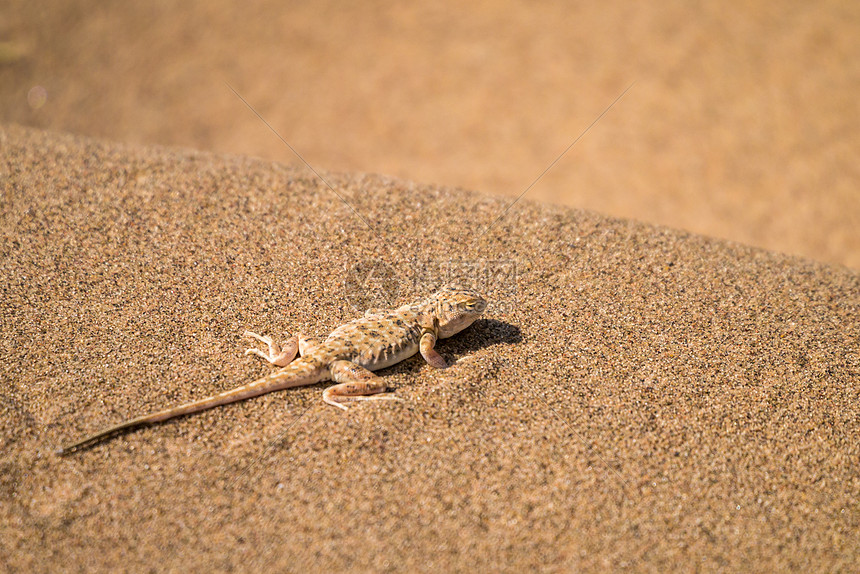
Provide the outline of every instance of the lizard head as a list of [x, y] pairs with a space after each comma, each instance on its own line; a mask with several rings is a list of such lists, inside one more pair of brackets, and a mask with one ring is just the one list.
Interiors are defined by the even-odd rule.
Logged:
[[485, 310], [488, 302], [475, 290], [450, 286], [445, 286], [430, 297], [432, 313], [435, 319], [437, 335], [440, 339], [452, 336], [470, 326]]

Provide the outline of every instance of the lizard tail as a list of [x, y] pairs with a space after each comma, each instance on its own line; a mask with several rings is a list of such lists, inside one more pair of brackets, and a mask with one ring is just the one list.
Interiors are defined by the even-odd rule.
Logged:
[[237, 388], [181, 405], [131, 419], [100, 431], [57, 450], [55, 454], [64, 455], [94, 444], [121, 431], [154, 424], [173, 418], [206, 410], [222, 405], [236, 402], [271, 392], [283, 389], [314, 384], [325, 378], [324, 369], [318, 365], [301, 360], [297, 360], [284, 368], [262, 378]]

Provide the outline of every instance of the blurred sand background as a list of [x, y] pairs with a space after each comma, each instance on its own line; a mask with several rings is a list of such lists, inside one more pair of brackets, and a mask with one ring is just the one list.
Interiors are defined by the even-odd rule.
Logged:
[[297, 163], [296, 158], [227, 87], [232, 86], [315, 168], [379, 173], [514, 197], [520, 194], [633, 82], [633, 87], [529, 192], [527, 197], [660, 224], [856, 268], [860, 267], [860, 3], [848, 1], [729, 2], [589, 3], [502, 2], [405, 4], [380, 2], [124, 2], [3, 0], [0, 4], [0, 120], [135, 143], [176, 145]]

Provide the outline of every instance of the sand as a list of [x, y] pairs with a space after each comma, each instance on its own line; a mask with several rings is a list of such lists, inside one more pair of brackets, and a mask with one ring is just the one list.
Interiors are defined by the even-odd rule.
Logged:
[[515, 197], [540, 174], [630, 85], [634, 85], [528, 193], [529, 198], [668, 226], [860, 269], [860, 2], [848, 0], [797, 1], [737, 0], [701, 2], [665, 0], [658, 5], [617, 0], [595, 2], [443, 1], [399, 3], [371, 0], [359, 3], [194, 0], [135, 3], [94, 0], [2, 0], [0, 10], [0, 121], [142, 144], [173, 145], [300, 164], [229, 88], [234, 88], [315, 167], [348, 172], [371, 172]]
[[[0, 282], [3, 286], [0, 407], [0, 558], [4, 571], [571, 571], [848, 571], [859, 563], [860, 432], [860, 277], [855, 271], [662, 227], [523, 200], [508, 209], [511, 200], [373, 175], [321, 172], [333, 190], [306, 170], [262, 160], [162, 147], [142, 147], [6, 125], [0, 131]], [[269, 372], [262, 362], [243, 355], [245, 328], [278, 336], [297, 331], [320, 335], [369, 308], [403, 303], [452, 278], [471, 282], [492, 300], [484, 319], [439, 347], [454, 367], [437, 372], [416, 357], [381, 373], [403, 401], [362, 404], [345, 413], [321, 403], [322, 385], [276, 393], [132, 432], [67, 457], [55, 456], [57, 446], [132, 416], [229, 388]]]

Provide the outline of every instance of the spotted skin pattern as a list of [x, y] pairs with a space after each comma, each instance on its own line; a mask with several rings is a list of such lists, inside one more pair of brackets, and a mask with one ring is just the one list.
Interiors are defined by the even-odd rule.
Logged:
[[255, 348], [249, 349], [244, 353], [258, 356], [280, 369], [258, 380], [228, 391], [182, 405], [132, 419], [101, 431], [58, 450], [58, 454], [66, 454], [99, 441], [122, 430], [149, 425], [279, 390], [305, 386], [329, 380], [335, 383], [323, 392], [323, 401], [346, 411], [345, 403], [366, 400], [394, 399], [383, 380], [372, 372], [395, 364], [420, 352], [427, 363], [436, 368], [447, 368], [447, 364], [434, 348], [437, 340], [455, 335], [472, 324], [486, 309], [487, 304], [484, 298], [475, 290], [449, 286], [441, 289], [426, 299], [388, 311], [368, 311], [365, 316], [338, 327], [323, 342], [295, 334], [282, 347], [269, 337], [246, 331], [245, 335], [265, 344], [269, 348], [265, 351]]

